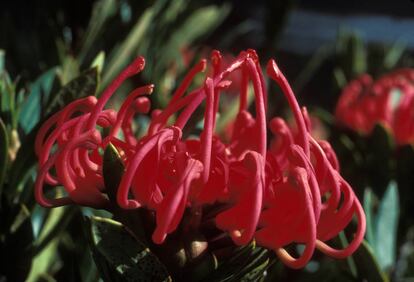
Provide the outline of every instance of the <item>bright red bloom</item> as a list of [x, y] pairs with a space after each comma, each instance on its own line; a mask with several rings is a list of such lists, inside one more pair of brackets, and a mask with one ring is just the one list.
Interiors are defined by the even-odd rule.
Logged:
[[[335, 153], [326, 141], [315, 140], [310, 133], [311, 124], [305, 108], [300, 108], [287, 81], [273, 60], [267, 65], [267, 75], [282, 88], [295, 118], [295, 131], [291, 129], [282, 118], [273, 118], [267, 123], [267, 89], [258, 56], [253, 49], [241, 53], [230, 63], [222, 64], [219, 51], [212, 52], [212, 73], [206, 75], [203, 85], [190, 92], [186, 93], [196, 74], [205, 71], [208, 62], [204, 59], [190, 70], [164, 110], [154, 110], [147, 134], [141, 138], [136, 138], [131, 126], [133, 116], [137, 113], [147, 113], [150, 107], [149, 100], [141, 95], [152, 93], [153, 85], [136, 89], [128, 97], [118, 112], [103, 109], [109, 98], [125, 79], [143, 69], [143, 58], [138, 58], [119, 75], [99, 99], [91, 97], [75, 101], [45, 123], [38, 135], [36, 142], [36, 151], [39, 157], [39, 172], [36, 184], [36, 199], [44, 206], [57, 206], [74, 202], [83, 205], [106, 208], [109, 204], [102, 178], [102, 158], [98, 150], [107, 146], [110, 142], [120, 151], [126, 167], [117, 192], [117, 204], [123, 209], [147, 208], [155, 213], [156, 225], [152, 238], [157, 245], [163, 243], [168, 234], [176, 230], [187, 208], [199, 211], [207, 204], [224, 204], [225, 208], [215, 218], [217, 227], [228, 233], [236, 245], [248, 244], [253, 238], [262, 246], [273, 249], [283, 262], [294, 268], [303, 267], [310, 259], [316, 248], [334, 257], [344, 257], [352, 254], [360, 244], [365, 230], [365, 218], [360, 204], [349, 185], [340, 175], [338, 162]], [[238, 114], [232, 124], [233, 129], [229, 142], [224, 142], [215, 132], [216, 121], [220, 103], [221, 92], [232, 84], [240, 94], [240, 105]], [[358, 220], [358, 229], [353, 240], [345, 250], [335, 250], [324, 243], [336, 236], [347, 226], [355, 215]], [[183, 137], [182, 132], [195, 111], [202, 106], [205, 100], [204, 125], [200, 136]], [[43, 196], [44, 182], [54, 186], [63, 185], [69, 197], [61, 199], [48, 199]], [[305, 244], [305, 250], [297, 260], [288, 254], [284, 247], [292, 243]], [[247, 98], [251, 82], [255, 99], [255, 114], [249, 112]], [[109, 135], [104, 137], [98, 127], [109, 127]], [[268, 128], [274, 136], [268, 147]], [[169, 118], [177, 114], [175, 121], [168, 125]]]
[[401, 69], [385, 75], [375, 81], [367, 74], [362, 75], [358, 78], [350, 82], [343, 90], [336, 108], [336, 116], [339, 121], [346, 126], [363, 134], [369, 134], [378, 122], [390, 129], [394, 136], [397, 143], [401, 145], [414, 143], [414, 69]]

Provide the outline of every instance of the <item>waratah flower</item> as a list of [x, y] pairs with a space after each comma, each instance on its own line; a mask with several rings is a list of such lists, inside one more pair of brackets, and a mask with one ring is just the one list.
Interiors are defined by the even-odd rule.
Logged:
[[363, 134], [369, 134], [378, 122], [390, 130], [398, 144], [410, 144], [414, 142], [414, 69], [401, 69], [385, 75], [375, 81], [369, 75], [365, 74], [350, 82], [343, 90], [336, 108], [336, 116], [339, 122], [350, 128]]
[[[201, 86], [188, 91], [196, 75], [204, 72], [208, 61], [204, 59], [191, 69], [177, 89], [165, 109], [153, 110], [148, 130], [142, 138], [136, 137], [132, 125], [135, 114], [147, 114], [150, 109], [150, 100], [145, 95], [151, 94], [153, 85], [137, 88], [126, 99], [118, 111], [104, 108], [108, 100], [125, 79], [143, 70], [144, 59], [139, 57], [120, 74], [101, 95], [99, 99], [88, 97], [73, 102], [50, 118], [39, 131], [35, 144], [39, 162], [39, 170], [35, 190], [36, 199], [43, 206], [50, 207], [74, 203], [87, 206], [110, 209], [111, 205], [104, 185], [102, 171], [103, 161], [101, 152], [110, 142], [119, 152], [126, 167], [118, 188], [116, 200], [118, 207], [125, 209], [146, 208], [155, 214], [156, 226], [152, 236], [154, 243], [162, 244], [168, 235], [177, 229], [186, 210], [202, 212], [204, 206], [219, 205], [226, 208], [220, 210], [215, 218], [216, 227], [227, 233], [236, 245], [244, 245], [254, 240], [260, 245], [273, 250], [284, 263], [293, 268], [303, 267], [311, 258], [316, 248], [332, 257], [343, 258], [353, 253], [362, 241], [365, 229], [365, 218], [362, 208], [351, 187], [340, 175], [338, 162], [335, 153], [327, 141], [317, 140], [310, 133], [311, 123], [305, 108], [301, 109], [286, 79], [272, 59], [267, 66], [267, 75], [281, 87], [295, 118], [294, 130], [280, 117], [268, 118], [267, 113], [267, 88], [258, 56], [253, 49], [242, 52], [230, 63], [222, 64], [219, 51], [212, 52], [211, 69]], [[221, 94], [226, 91], [231, 84], [238, 89], [240, 109], [232, 123], [232, 132], [228, 141], [222, 139], [216, 130], [216, 123], [219, 118]], [[358, 221], [358, 227], [349, 245], [342, 251], [328, 246], [326, 242], [338, 235], [351, 221], [355, 216]], [[203, 129], [199, 135], [182, 134], [197, 109], [204, 110]], [[45, 184], [52, 186], [63, 186], [67, 194], [64, 198], [52, 199], [45, 196], [43, 190]], [[293, 243], [306, 245], [299, 258], [295, 258], [286, 251], [285, 247]], [[254, 101], [254, 111], [249, 110], [248, 101], [249, 83], [253, 86]], [[234, 82], [233, 77], [242, 77]]]

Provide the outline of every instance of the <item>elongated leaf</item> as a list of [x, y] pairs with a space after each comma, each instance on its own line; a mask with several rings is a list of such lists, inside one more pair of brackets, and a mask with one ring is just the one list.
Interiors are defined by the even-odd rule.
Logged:
[[121, 223], [108, 219], [97, 217], [85, 218], [87, 225], [87, 235], [89, 239], [95, 262], [103, 277], [104, 281], [172, 281], [165, 267], [151, 251], [145, 245], [141, 243], [127, 231]]
[[124, 165], [116, 148], [110, 143], [105, 150], [104, 154], [103, 163], [103, 173], [105, 186], [109, 199], [115, 203], [116, 203], [117, 190], [123, 174], [124, 172]]
[[83, 61], [90, 50], [97, 37], [101, 32], [104, 26], [108, 19], [115, 15], [116, 11], [117, 4], [115, 0], [99, 0], [101, 1], [96, 1], [93, 7], [92, 15], [86, 32], [84, 36], [84, 41], [79, 57], [79, 59], [82, 63]]
[[133, 56], [136, 56], [137, 49], [151, 22], [153, 20], [154, 12], [152, 6], [145, 11], [131, 30], [127, 37], [111, 56], [108, 62], [108, 69], [104, 73], [102, 81], [102, 87], [107, 86], [112, 79], [119, 73], [122, 68], [126, 66]]
[[268, 258], [268, 251], [263, 249], [256, 246], [255, 242], [253, 242], [246, 246], [235, 249], [234, 254], [227, 260], [220, 263], [217, 269], [213, 272], [203, 281], [219, 281], [223, 282], [236, 281], [254, 281], [253, 277], [257, 277], [266, 270], [267, 265], [269, 261]]
[[379, 263], [383, 270], [387, 270], [388, 268], [392, 267], [396, 259], [397, 228], [399, 215], [399, 200], [397, 186], [395, 182], [391, 182], [388, 187], [379, 207], [376, 223], [376, 233], [375, 231], [376, 239], [375, 251]]
[[269, 263], [268, 252], [267, 250], [258, 248], [253, 254], [249, 264], [246, 265], [238, 275], [236, 275], [236, 279], [233, 281], [245, 281], [243, 282], [252, 281], [257, 281], [263, 274], [267, 267]]
[[76, 208], [73, 206], [68, 207], [61, 207], [53, 209], [49, 212], [49, 214], [45, 223], [42, 227], [40, 234], [35, 243], [34, 250], [34, 254], [41, 252], [43, 248], [47, 246], [58, 234], [64, 230], [73, 216]]
[[216, 270], [218, 266], [218, 262], [216, 257], [213, 253], [208, 252], [200, 258], [195, 261], [194, 266], [190, 267], [189, 273], [185, 273], [185, 277], [192, 277], [192, 281], [202, 281], [207, 278], [212, 272]]
[[98, 71], [97, 67], [94, 67], [85, 71], [77, 77], [75, 78], [58, 91], [58, 92], [50, 101], [48, 105], [46, 114], [56, 111], [60, 107], [62, 107], [66, 104], [76, 99], [82, 98], [88, 96], [95, 95], [98, 85]]
[[4, 181], [5, 174], [7, 169], [8, 149], [8, 145], [9, 141], [8, 140], [8, 136], [6, 128], [3, 122], [0, 117], [0, 198], [1, 200], [2, 189]]
[[105, 60], [105, 53], [106, 52], [102, 51], [98, 53], [98, 54], [93, 61], [91, 65], [91, 68], [97, 68], [98, 76], [99, 77], [102, 72], [104, 66]]
[[373, 251], [366, 241], [363, 241], [359, 248], [353, 255], [357, 268], [359, 276], [358, 279], [361, 281], [369, 281], [384, 282], [388, 282], [389, 280], [380, 267], [374, 255]]
[[296, 93], [300, 93], [303, 88], [317, 72], [320, 67], [332, 56], [335, 47], [330, 44], [328, 45], [324, 45], [319, 48], [312, 56], [302, 70], [301, 70], [293, 84], [293, 88]]
[[33, 259], [33, 263], [27, 282], [37, 282], [42, 276], [47, 275], [49, 271], [53, 266], [54, 264], [58, 263], [58, 253], [57, 251], [59, 242], [59, 238], [54, 238], [50, 244], [45, 248]]
[[373, 199], [374, 195], [370, 189], [365, 189], [364, 194], [364, 204], [363, 204], [366, 217], [366, 237], [368, 242], [371, 246], [375, 246], [375, 223], [373, 211]]
[[401, 58], [403, 54], [406, 49], [406, 43], [405, 43], [401, 41], [396, 41], [393, 45], [384, 56], [384, 60], [383, 65], [386, 70], [390, 70], [396, 67], [396, 65]]
[[352, 61], [352, 77], [354, 77], [361, 74], [366, 72], [367, 68], [367, 57], [364, 44], [362, 38], [357, 33], [353, 33], [350, 38], [349, 47], [350, 57], [351, 55]]
[[5, 62], [5, 54], [4, 50], [0, 49], [0, 72], [1, 74], [4, 70]]
[[391, 174], [393, 170], [393, 156], [395, 149], [392, 136], [388, 130], [381, 124], [377, 124], [372, 131], [371, 135], [367, 141], [367, 148], [364, 149], [367, 150], [366, 167], [369, 177], [371, 185], [370, 185], [374, 192], [380, 197], [381, 197], [387, 188], [387, 185], [390, 181], [392, 176]]
[[[180, 56], [180, 47], [187, 45], [191, 45], [191, 43], [202, 36], [206, 35], [212, 31], [224, 20], [225, 16], [229, 13], [230, 9], [229, 5], [222, 5], [221, 7], [215, 6], [209, 6], [201, 8], [193, 12], [172, 36], [170, 40], [166, 44], [165, 49], [169, 51], [160, 55], [160, 61], [167, 62], [171, 61], [171, 59], [176, 58]], [[157, 73], [160, 70], [156, 70]]]
[[22, 107], [19, 118], [19, 123], [25, 132], [28, 133], [32, 130], [39, 121], [41, 117], [42, 107], [48, 101], [52, 87], [52, 85], [56, 75], [56, 68], [52, 68], [43, 74], [31, 85], [30, 89], [30, 93]]

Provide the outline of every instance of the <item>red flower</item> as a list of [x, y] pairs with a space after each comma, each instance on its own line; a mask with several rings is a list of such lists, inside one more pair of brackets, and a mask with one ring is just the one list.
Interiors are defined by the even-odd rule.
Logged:
[[[168, 234], [177, 229], [186, 208], [199, 211], [206, 205], [222, 203], [227, 208], [216, 216], [216, 227], [228, 233], [236, 245], [246, 244], [255, 238], [261, 246], [273, 249], [286, 264], [295, 268], [303, 267], [310, 259], [316, 248], [334, 257], [344, 257], [349, 255], [360, 245], [365, 229], [365, 219], [361, 206], [350, 187], [340, 175], [338, 162], [335, 153], [326, 141], [317, 141], [310, 134], [311, 123], [305, 109], [300, 108], [288, 83], [274, 61], [270, 61], [267, 67], [267, 73], [282, 89], [295, 118], [295, 131], [291, 129], [282, 118], [273, 118], [267, 124], [267, 89], [258, 56], [253, 49], [241, 53], [231, 63], [221, 64], [222, 57], [218, 51], [214, 51], [211, 58], [213, 72], [207, 75], [203, 85], [190, 92], [186, 93], [196, 74], [204, 71], [208, 62], [204, 59], [191, 69], [173, 95], [165, 109], [153, 111], [147, 134], [141, 138], [135, 137], [131, 124], [135, 113], [148, 113], [150, 106], [148, 98], [140, 95], [152, 93], [153, 85], [138, 88], [129, 95], [118, 112], [103, 109], [109, 98], [125, 79], [142, 70], [144, 63], [143, 58], [138, 58], [119, 75], [99, 99], [89, 97], [74, 102], [48, 120], [39, 132], [36, 142], [36, 149], [39, 159], [39, 172], [36, 184], [36, 199], [44, 206], [55, 206], [73, 203], [90, 206], [109, 208], [102, 173], [102, 157], [97, 149], [106, 147], [110, 142], [121, 152], [126, 168], [117, 192], [117, 204], [123, 209], [147, 208], [155, 213], [156, 225], [152, 238], [157, 245], [163, 243]], [[232, 84], [240, 94], [240, 108], [235, 120], [231, 121], [233, 129], [228, 143], [215, 134], [217, 114], [219, 110], [221, 92]], [[323, 243], [336, 236], [347, 226], [355, 215], [358, 220], [358, 229], [353, 240], [345, 250], [336, 250]], [[204, 126], [200, 135], [183, 137], [183, 131], [195, 111], [202, 106], [204, 101]], [[52, 186], [63, 185], [68, 195], [65, 199], [48, 199], [43, 196], [44, 181]], [[305, 250], [298, 260], [289, 255], [283, 247], [292, 243], [305, 244]], [[249, 112], [247, 98], [249, 82], [253, 85], [255, 101], [255, 114]], [[103, 137], [98, 127], [109, 127], [109, 136]], [[268, 128], [274, 136], [269, 147], [267, 134]], [[176, 115], [174, 122], [169, 125], [172, 115]], [[241, 76], [240, 80], [232, 79]]]
[[414, 83], [414, 71], [411, 69], [401, 69], [385, 75], [379, 79], [375, 81], [366, 73], [348, 84], [343, 90], [336, 108], [336, 116], [339, 121], [346, 126], [363, 134], [369, 134], [378, 122], [390, 129], [394, 136], [397, 143], [401, 145], [406, 144], [414, 143], [414, 113], [413, 109]]

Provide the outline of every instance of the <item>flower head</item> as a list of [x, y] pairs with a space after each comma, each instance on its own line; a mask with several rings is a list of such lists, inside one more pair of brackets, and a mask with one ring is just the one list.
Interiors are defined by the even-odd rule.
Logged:
[[336, 116], [338, 121], [350, 128], [364, 134], [369, 134], [377, 123], [380, 123], [389, 129], [394, 136], [397, 144], [410, 144], [414, 142], [414, 113], [413, 109], [414, 103], [414, 71], [411, 69], [401, 69], [385, 75], [375, 81], [369, 75], [365, 74], [350, 82], [343, 90], [336, 108]]
[[[349, 256], [360, 245], [365, 229], [365, 218], [360, 204], [348, 183], [341, 177], [335, 153], [327, 141], [313, 139], [310, 133], [311, 123], [305, 108], [300, 107], [286, 79], [272, 59], [267, 66], [267, 75], [280, 86], [294, 115], [296, 125], [293, 131], [281, 117], [268, 118], [267, 113], [267, 88], [258, 56], [254, 50], [242, 51], [231, 63], [221, 64], [222, 57], [218, 51], [213, 51], [211, 57], [212, 72], [207, 73], [204, 84], [188, 92], [195, 76], [206, 70], [207, 60], [203, 59], [191, 69], [177, 89], [165, 109], [153, 111], [148, 130], [143, 138], [136, 138], [131, 124], [135, 114], [149, 113], [150, 103], [147, 97], [154, 90], [152, 85], [137, 88], [127, 98], [118, 111], [104, 108], [107, 101], [124, 80], [142, 70], [144, 66], [144, 59], [139, 57], [121, 73], [103, 93], [99, 99], [91, 97], [75, 101], [49, 119], [40, 130], [36, 142], [36, 149], [39, 159], [39, 172], [36, 184], [36, 199], [44, 206], [57, 206], [72, 203], [109, 209], [109, 200], [103, 183], [101, 150], [111, 142], [119, 151], [125, 164], [125, 170], [117, 191], [116, 203], [123, 209], [146, 208], [155, 214], [156, 226], [152, 236], [153, 241], [158, 244], [163, 243], [168, 235], [177, 229], [186, 209], [201, 211], [207, 205], [220, 204], [223, 208], [215, 217], [216, 226], [228, 234], [236, 245], [244, 245], [255, 239], [260, 245], [274, 250], [283, 262], [294, 268], [303, 267], [311, 258], [315, 248], [335, 257]], [[232, 124], [233, 130], [228, 141], [222, 140], [215, 128], [219, 118], [221, 94], [231, 86], [239, 92], [239, 110]], [[358, 229], [351, 243], [343, 250], [336, 250], [324, 243], [338, 235], [350, 222], [355, 215], [358, 220]], [[184, 135], [183, 131], [197, 109], [204, 109], [203, 129], [199, 135]], [[48, 199], [43, 194], [44, 183], [54, 186], [62, 185], [68, 194], [66, 198]], [[299, 258], [292, 257], [284, 248], [291, 243], [305, 244], [305, 250]], [[253, 85], [254, 113], [248, 107], [249, 84]], [[100, 128], [108, 128], [106, 137]], [[174, 122], [168, 123], [174, 115]]]

